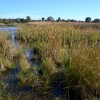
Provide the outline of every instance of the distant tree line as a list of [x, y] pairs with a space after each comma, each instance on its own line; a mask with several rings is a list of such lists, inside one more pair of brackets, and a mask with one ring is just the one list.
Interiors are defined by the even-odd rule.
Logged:
[[22, 18], [11, 19], [10, 17], [9, 19], [3, 18], [5, 19], [0, 18], [0, 23], [8, 24], [15, 23], [24, 23], [31, 22], [31, 20], [30, 16], [27, 16], [26, 19]]
[[85, 22], [89, 22], [100, 23], [100, 19], [98, 18], [97, 18], [92, 21], [91, 17], [86, 17]]
[[[45, 21], [58, 22], [84, 22], [84, 21], [78, 21], [73, 19], [69, 19], [65, 20], [67, 19], [61, 19], [59, 16], [58, 19], [55, 20], [52, 16], [47, 17], [47, 18], [46, 20], [43, 16], [40, 20], [32, 20], [30, 16], [27, 16], [25, 20], [25, 18], [18, 18], [14, 19], [8, 18], [10, 19], [3, 18], [5, 19], [0, 18], [0, 23], [8, 24], [15, 23], [23, 23], [32, 22], [41, 21]], [[85, 18], [85, 22], [88, 22], [100, 23], [100, 19], [98, 18], [97, 18], [93, 20], [92, 21], [91, 17], [87, 17]]]
[[58, 19], [55, 20], [52, 16], [49, 16], [49, 18], [48, 16], [46, 20], [43, 16], [41, 21], [45, 21], [58, 22], [76, 22], [78, 21], [73, 19], [69, 20], [71, 19], [64, 20], [66, 19], [61, 19], [59, 16]]

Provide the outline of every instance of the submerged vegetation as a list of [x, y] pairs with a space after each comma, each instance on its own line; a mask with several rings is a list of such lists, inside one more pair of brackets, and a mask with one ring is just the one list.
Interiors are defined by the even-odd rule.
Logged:
[[[20, 44], [20, 45], [17, 50], [11, 45], [11, 41], [10, 40], [9, 35], [0, 32], [0, 62], [0, 66], [2, 70], [0, 70], [0, 74], [1, 73], [7, 69], [9, 69], [14, 68], [14, 64], [15, 60], [18, 60], [20, 64], [19, 65], [19, 70], [16, 77], [20, 80], [19, 81], [18, 83], [20, 88], [26, 86], [30, 86], [33, 91], [28, 98], [30, 98], [32, 94], [37, 93], [37, 98], [40, 93], [41, 95], [41, 99], [39, 100], [46, 99], [47, 99], [48, 91], [50, 92], [51, 91], [59, 84], [63, 92], [63, 97], [60, 98], [61, 100], [65, 98], [69, 100], [72, 96], [73, 96], [75, 100], [82, 100], [80, 99], [87, 100], [91, 100], [94, 98], [99, 99], [100, 97], [100, 38], [99, 27], [95, 27], [91, 25], [82, 27], [82, 25], [75, 25], [57, 24], [51, 23], [53, 24], [43, 25], [23, 25], [19, 27], [18, 33], [16, 32], [15, 36], [15, 40], [17, 40]], [[34, 53], [28, 61], [25, 49], [27, 48], [27, 44], [31, 49]], [[22, 95], [20, 94], [18, 98], [22, 100], [23, 94]], [[39, 65], [34, 64], [37, 60], [39, 63]], [[53, 98], [54, 100], [59, 99], [54, 96]], [[14, 99], [14, 96], [10, 97]], [[0, 94], [2, 98], [3, 94], [2, 95]]]

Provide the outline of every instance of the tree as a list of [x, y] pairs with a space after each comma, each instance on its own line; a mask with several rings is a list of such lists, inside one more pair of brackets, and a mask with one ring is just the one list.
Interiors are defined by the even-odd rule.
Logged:
[[91, 22], [91, 17], [86, 17], [85, 22]]
[[12, 23], [12, 19], [10, 18], [8, 19], [9, 23]]
[[27, 22], [26, 21], [26, 19], [22, 18], [19, 20], [23, 23]]
[[21, 23], [20, 18], [16, 18], [15, 21], [15, 22], [20, 23], [20, 21]]
[[15, 21], [15, 19], [12, 19], [12, 23], [16, 22]]
[[46, 18], [42, 17], [42, 21], [45, 21], [45, 19]]
[[97, 18], [92, 21], [96, 23], [100, 22], [100, 19]]
[[65, 19], [62, 19], [62, 22], [65, 22]]
[[69, 21], [71, 22], [77, 22], [77, 21], [73, 19], [71, 20]]
[[3, 23], [8, 24], [8, 19], [5, 19], [4, 17], [3, 22]]
[[25, 17], [27, 18], [27, 22], [31, 22], [31, 20], [30, 16]]
[[60, 22], [61, 22], [61, 18], [59, 16], [57, 21]]
[[50, 17], [47, 17], [47, 21], [54, 21], [54, 18], [52, 16], [48, 16]]
[[71, 22], [71, 20], [69, 19], [67, 19], [67, 22]]

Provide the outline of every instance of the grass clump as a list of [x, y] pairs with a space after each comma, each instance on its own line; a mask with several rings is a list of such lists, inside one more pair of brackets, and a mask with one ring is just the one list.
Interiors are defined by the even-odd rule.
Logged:
[[100, 90], [99, 91], [100, 85], [100, 81], [99, 76], [100, 78], [100, 71], [99, 73], [100, 67], [100, 53], [99, 55], [100, 50], [98, 49], [93, 48], [89, 47], [82, 47], [84, 48], [79, 47], [77, 51], [75, 52], [77, 53], [74, 53], [71, 51], [70, 61], [69, 66], [65, 68], [64, 74], [63, 81], [65, 81], [66, 85], [65, 84], [64, 88], [72, 87], [76, 87], [76, 89], [78, 85], [81, 89], [82, 94], [85, 94], [86, 96], [86, 93], [90, 94], [88, 93], [92, 94], [93, 93], [89, 91], [97, 90], [98, 91], [97, 94], [99, 94]]
[[29, 85], [33, 87], [38, 86], [39, 82], [39, 79], [37, 75], [36, 76], [36, 72], [35, 68], [31, 69], [27, 69], [27, 71], [23, 70], [25, 71], [20, 70], [17, 77], [20, 79], [20, 85], [22, 86]]
[[4, 70], [14, 68], [14, 64], [11, 54], [11, 50], [13, 47], [10, 40], [7, 39], [7, 35], [1, 32], [0, 33], [0, 70], [2, 71], [6, 71]]
[[43, 71], [44, 76], [48, 76], [47, 77], [54, 73], [56, 69], [55, 63], [53, 62], [52, 58], [48, 57], [44, 59], [41, 64], [41, 68]]

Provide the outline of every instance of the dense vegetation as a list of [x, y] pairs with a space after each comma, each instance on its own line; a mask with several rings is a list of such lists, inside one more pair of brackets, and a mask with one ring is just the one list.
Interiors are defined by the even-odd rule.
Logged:
[[[17, 50], [12, 47], [13, 46], [8, 45], [10, 40], [10, 36], [9, 35], [5, 36], [0, 32], [1, 55], [0, 58], [1, 65], [1, 69], [0, 73], [2, 74], [5, 70], [9, 69], [14, 68], [14, 61], [17, 60], [21, 63], [20, 64], [19, 71], [17, 75], [17, 79], [19, 79], [19, 87], [22, 87], [26, 85], [30, 86], [33, 90], [30, 94], [26, 95], [18, 93], [14, 94], [8, 94], [8, 96], [3, 95], [8, 92], [7, 91], [5, 87], [4, 83], [1, 82], [2, 88], [0, 86], [1, 95], [0, 93], [1, 98], [9, 98], [13, 100], [24, 100], [26, 96], [28, 99], [25, 100], [32, 100], [29, 98], [35, 98], [35, 97], [40, 100], [44, 99], [48, 99], [61, 100], [65, 98], [70, 99], [70, 95], [75, 94], [73, 95], [75, 100], [95, 100], [93, 99], [99, 100], [100, 96], [100, 34], [99, 32], [100, 28], [98, 25], [92, 24], [72, 25], [60, 24], [56, 24], [52, 23], [51, 24], [45, 25], [46, 24], [40, 25], [20, 25], [18, 33], [15, 34], [15, 38], [20, 44], [19, 48]], [[59, 84], [59, 85], [64, 93], [63, 92], [63, 97], [59, 98], [50, 96], [50, 93], [57, 84]], [[28, 45], [35, 54], [30, 59], [33, 63], [31, 64], [27, 61], [27, 56], [24, 51], [27, 46]], [[38, 60], [40, 64], [39, 65], [33, 64]], [[6, 69], [2, 69], [2, 65], [7, 67], [3, 67]], [[12, 51], [13, 55], [11, 56]], [[4, 37], [4, 39], [1, 38]], [[7, 63], [4, 62], [6, 61]]]

